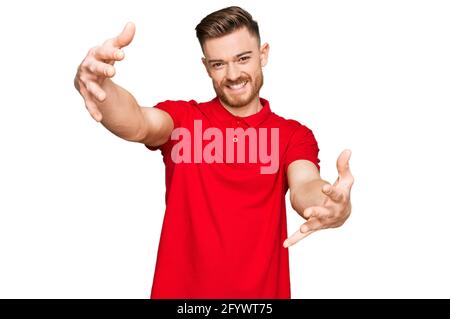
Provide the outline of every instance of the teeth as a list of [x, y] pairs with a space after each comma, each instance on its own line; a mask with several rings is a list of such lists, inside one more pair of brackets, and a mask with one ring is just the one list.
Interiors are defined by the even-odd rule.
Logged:
[[248, 82], [247, 81], [240, 83], [240, 84], [228, 86], [230, 88], [234, 90], [242, 88], [242, 87]]

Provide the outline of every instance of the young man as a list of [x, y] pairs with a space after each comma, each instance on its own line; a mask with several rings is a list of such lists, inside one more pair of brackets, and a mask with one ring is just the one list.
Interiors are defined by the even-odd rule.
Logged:
[[[318, 145], [311, 130], [295, 120], [288, 120], [273, 113], [268, 101], [258, 96], [263, 83], [262, 67], [267, 64], [269, 49], [267, 42], [261, 46], [258, 25], [249, 13], [241, 8], [233, 6], [209, 14], [195, 28], [204, 56], [202, 60], [217, 96], [207, 102], [167, 100], [152, 107], [141, 107], [129, 92], [111, 81], [115, 71], [114, 62], [125, 58], [121, 48], [127, 46], [133, 39], [135, 28], [132, 23], [127, 24], [119, 36], [91, 49], [79, 67], [75, 80], [75, 86], [82, 96], [91, 115], [113, 133], [126, 140], [143, 143], [149, 150], [161, 150], [166, 169], [166, 210], [161, 234], [151, 298], [290, 298], [288, 247], [316, 230], [343, 225], [351, 210], [350, 195], [353, 179], [349, 169], [350, 150], [344, 150], [337, 160], [338, 180], [332, 185], [321, 179], [319, 172]], [[292, 207], [307, 220], [294, 235], [287, 239], [285, 195], [289, 188]]]

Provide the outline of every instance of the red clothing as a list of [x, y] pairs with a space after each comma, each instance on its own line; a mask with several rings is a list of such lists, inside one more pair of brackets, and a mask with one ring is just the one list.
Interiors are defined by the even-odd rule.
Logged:
[[[163, 101], [154, 106], [169, 113], [174, 122], [175, 128], [186, 127], [193, 135], [194, 129], [194, 120], [201, 120], [203, 133], [209, 127], [219, 128], [225, 137], [226, 128], [240, 127], [244, 129], [252, 127], [258, 130], [265, 127], [270, 133], [272, 128], [279, 128], [279, 168], [273, 174], [261, 174], [260, 167], [266, 166], [259, 157], [256, 163], [248, 162], [249, 150], [246, 142], [246, 163], [216, 163], [196, 162], [175, 164], [171, 156], [172, 147], [180, 141], [171, 139], [160, 147], [147, 147], [152, 150], [161, 149], [166, 169], [166, 210], [160, 240], [152, 289], [151, 298], [290, 298], [290, 287], [288, 251], [282, 245], [287, 236], [285, 196], [288, 189], [287, 178], [287, 167], [293, 160], [304, 159], [312, 161], [320, 171], [318, 155], [319, 149], [312, 131], [295, 120], [287, 120], [273, 113], [267, 100], [260, 98], [263, 109], [256, 114], [246, 117], [236, 117], [223, 107], [218, 97], [200, 104], [195, 101]], [[192, 142], [192, 158], [194, 158], [194, 142]], [[211, 142], [203, 140], [203, 146]], [[224, 143], [224, 158], [227, 150]], [[270, 142], [271, 133], [266, 137]]]

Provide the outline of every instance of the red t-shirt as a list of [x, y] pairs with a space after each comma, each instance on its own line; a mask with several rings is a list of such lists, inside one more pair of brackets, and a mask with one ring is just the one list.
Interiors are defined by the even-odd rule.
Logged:
[[[202, 104], [195, 101], [167, 100], [154, 106], [165, 111], [173, 118], [174, 132], [178, 128], [178, 138], [170, 139], [159, 147], [145, 146], [151, 150], [160, 149], [165, 163], [166, 183], [166, 208], [160, 240], [152, 289], [150, 298], [290, 298], [289, 258], [287, 249], [282, 246], [287, 234], [285, 196], [288, 189], [287, 178], [287, 167], [292, 161], [303, 159], [311, 161], [320, 170], [318, 155], [319, 149], [312, 131], [297, 121], [285, 119], [273, 113], [267, 100], [259, 98], [263, 107], [258, 113], [245, 117], [236, 117], [223, 107], [218, 97]], [[252, 130], [258, 134], [233, 135], [234, 156], [226, 157], [231, 151], [226, 141], [227, 130], [239, 127]], [[213, 155], [219, 154], [224, 160], [202, 158], [202, 148], [206, 153], [207, 145], [213, 140], [218, 143]], [[245, 149], [245, 161], [238, 160], [238, 140], [246, 138]], [[249, 138], [257, 136], [258, 153], [254, 154]], [[181, 142], [189, 137], [187, 133], [191, 134], [190, 149], [188, 144], [180, 151]], [[216, 135], [201, 138], [208, 128], [214, 128]], [[269, 162], [264, 155], [278, 156], [278, 168], [274, 156]], [[271, 173], [262, 173], [262, 168], [272, 166]], [[272, 138], [277, 135], [279, 140], [277, 149]], [[224, 137], [220, 141], [220, 131]]]

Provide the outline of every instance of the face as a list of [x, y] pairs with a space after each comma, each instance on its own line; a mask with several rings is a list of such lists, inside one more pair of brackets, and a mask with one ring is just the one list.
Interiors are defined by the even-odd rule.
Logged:
[[211, 79], [216, 93], [219, 98], [230, 107], [234, 107], [238, 108], [246, 106], [254, 100], [259, 97], [259, 92], [263, 84], [263, 78], [262, 67], [267, 64], [269, 45], [266, 43], [259, 49], [257, 38], [252, 36], [245, 27], [237, 30], [232, 33], [219, 38], [211, 39], [206, 40], [203, 46], [203, 50], [205, 57], [201, 59]]

